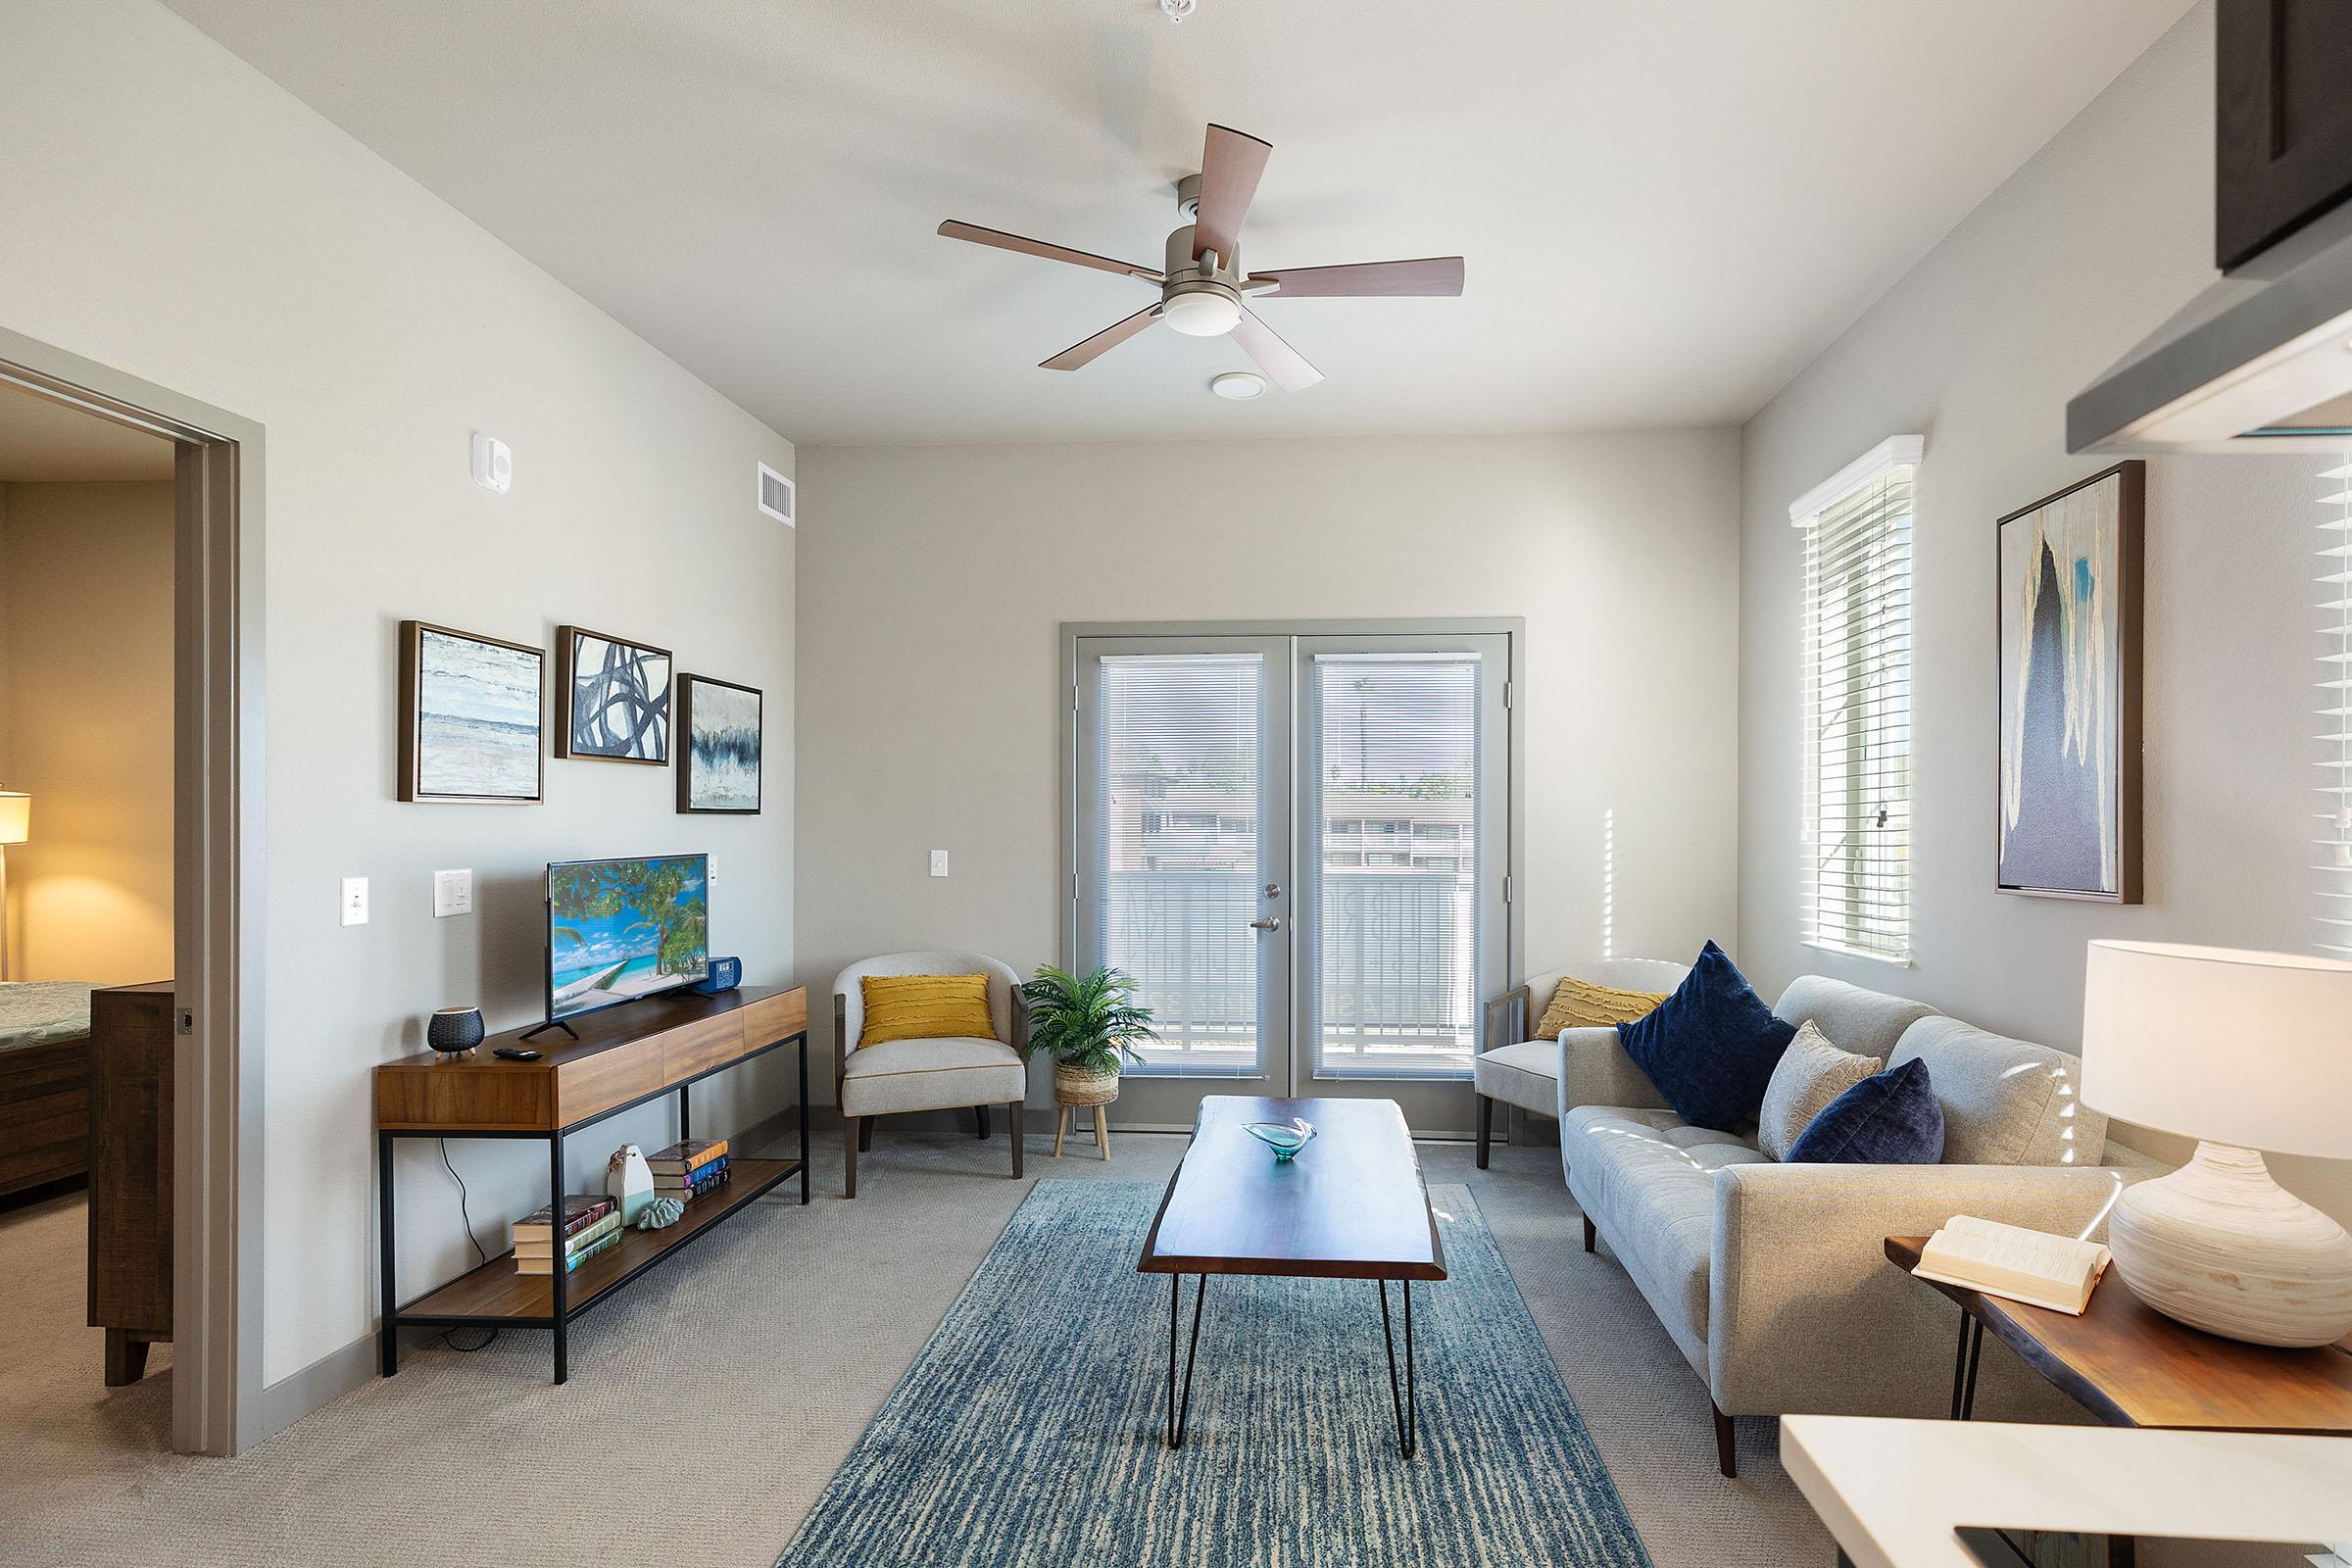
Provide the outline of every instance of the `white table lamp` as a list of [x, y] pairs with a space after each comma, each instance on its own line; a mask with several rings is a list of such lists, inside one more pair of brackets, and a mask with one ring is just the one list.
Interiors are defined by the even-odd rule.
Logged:
[[28, 843], [31, 796], [19, 792], [0, 792], [0, 981], [7, 978], [9, 946], [8, 942], [5, 846]]
[[2278, 1346], [2323, 1346], [2352, 1334], [2352, 1239], [2338, 1223], [2275, 1184], [2258, 1151], [2339, 1158], [2352, 1157], [2352, 963], [2304, 956], [2118, 941], [2092, 941], [2086, 965], [2082, 1100], [2115, 1118], [2199, 1139], [2193, 1159], [2175, 1173], [2126, 1188], [2109, 1222], [2109, 1242], [2117, 1270], [2136, 1297], [2171, 1317], [2229, 1339]]

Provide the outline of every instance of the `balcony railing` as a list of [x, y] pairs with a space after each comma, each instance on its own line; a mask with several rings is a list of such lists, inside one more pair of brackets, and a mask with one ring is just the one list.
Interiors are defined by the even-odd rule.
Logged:
[[[1467, 1075], [1475, 1012], [1475, 901], [1469, 876], [1439, 871], [1344, 869], [1323, 872], [1319, 899], [1315, 1071], [1321, 1075], [1460, 1076]], [[1137, 978], [1140, 1001], [1154, 1010], [1161, 1042], [1146, 1050], [1146, 1072], [1239, 1076], [1259, 1070], [1258, 934], [1248, 923], [1265, 911], [1255, 874], [1248, 871], [1117, 871], [1109, 874], [1104, 905], [1104, 960]]]

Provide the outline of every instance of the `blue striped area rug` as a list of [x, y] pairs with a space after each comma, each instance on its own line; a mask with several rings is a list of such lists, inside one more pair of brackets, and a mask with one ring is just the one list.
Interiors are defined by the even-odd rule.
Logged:
[[1414, 1289], [1420, 1451], [1410, 1462], [1398, 1456], [1375, 1286], [1366, 1281], [1221, 1278], [1210, 1281], [1184, 1448], [1164, 1447], [1169, 1281], [1134, 1269], [1162, 1189], [1154, 1183], [1040, 1181], [809, 1513], [777, 1568], [1642, 1568], [1649, 1561], [1493, 1237], [1464, 1187], [1434, 1190], [1450, 1278]]

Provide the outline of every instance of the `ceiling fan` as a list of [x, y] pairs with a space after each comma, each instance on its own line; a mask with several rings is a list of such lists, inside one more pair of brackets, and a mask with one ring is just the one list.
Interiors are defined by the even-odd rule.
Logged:
[[1230, 335], [1274, 381], [1286, 390], [1298, 391], [1323, 379], [1322, 374], [1247, 307], [1247, 296], [1340, 297], [1460, 296], [1465, 266], [1460, 256], [1283, 270], [1248, 275], [1240, 265], [1238, 234], [1273, 148], [1261, 139], [1213, 123], [1207, 126], [1201, 172], [1183, 177], [1176, 186], [1179, 209], [1187, 221], [1167, 236], [1163, 269], [1157, 270], [954, 220], [943, 222], [936, 232], [944, 236], [1138, 278], [1160, 289], [1159, 301], [1042, 362], [1042, 368], [1074, 371], [1158, 320], [1192, 337]]

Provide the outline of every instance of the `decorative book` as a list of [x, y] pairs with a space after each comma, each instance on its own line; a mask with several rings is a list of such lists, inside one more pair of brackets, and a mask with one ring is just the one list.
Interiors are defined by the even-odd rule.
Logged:
[[[574, 1272], [588, 1260], [617, 1246], [626, 1233], [615, 1224], [614, 1228], [576, 1252], [569, 1253], [565, 1260], [565, 1273]], [[516, 1272], [522, 1275], [553, 1274], [553, 1260], [551, 1256], [529, 1257], [518, 1255], [516, 1259]]]
[[1970, 1216], [1955, 1216], [1928, 1240], [1913, 1272], [1920, 1277], [2080, 1316], [2112, 1256], [2103, 1245]]
[[656, 1188], [657, 1192], [675, 1192], [706, 1184], [720, 1177], [728, 1168], [728, 1157], [722, 1154], [682, 1174], [656, 1171]]
[[685, 1140], [662, 1149], [648, 1156], [648, 1162], [657, 1176], [690, 1172], [726, 1155], [728, 1149], [727, 1140]]
[[[564, 1200], [566, 1236], [575, 1236], [614, 1209], [613, 1200], [603, 1194], [568, 1195]], [[513, 1240], [518, 1246], [528, 1241], [551, 1245], [553, 1212], [549, 1206], [543, 1205], [513, 1225]]]
[[[592, 1224], [565, 1240], [565, 1253], [576, 1255], [597, 1242], [620, 1228], [620, 1214], [609, 1206], [607, 1211]], [[544, 1260], [553, 1255], [552, 1240], [517, 1239], [514, 1250], [517, 1258], [533, 1258]]]

